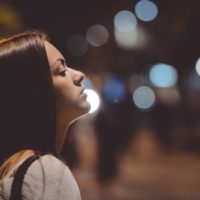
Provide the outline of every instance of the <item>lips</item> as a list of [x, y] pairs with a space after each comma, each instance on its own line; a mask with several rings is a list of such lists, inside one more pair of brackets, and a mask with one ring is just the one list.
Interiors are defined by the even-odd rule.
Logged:
[[84, 92], [85, 90], [84, 86], [81, 90], [80, 95], [82, 98], [86, 99], [87, 98], [87, 94]]

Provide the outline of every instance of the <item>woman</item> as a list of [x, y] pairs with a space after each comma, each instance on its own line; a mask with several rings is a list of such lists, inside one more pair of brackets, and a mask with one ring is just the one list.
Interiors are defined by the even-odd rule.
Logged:
[[[17, 190], [22, 199], [67, 199], [71, 200], [80, 199], [80, 195], [78, 187], [69, 169], [60, 159], [60, 153], [62, 149], [67, 129], [71, 122], [82, 115], [88, 112], [90, 107], [86, 100], [86, 96], [82, 82], [85, 74], [68, 67], [63, 56], [48, 40], [44, 33], [32, 31], [20, 34], [0, 41], [0, 90], [1, 94], [0, 101], [0, 160], [1, 164], [0, 171], [0, 199], [19, 199], [19, 196], [12, 195]], [[21, 173], [26, 175], [21, 178], [21, 191], [18, 184], [14, 184], [21, 166], [33, 157], [35, 158], [27, 165], [26, 169]]]

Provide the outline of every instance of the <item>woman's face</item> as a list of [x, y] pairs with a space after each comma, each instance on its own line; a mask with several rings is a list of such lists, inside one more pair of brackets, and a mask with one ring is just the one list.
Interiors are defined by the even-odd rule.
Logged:
[[67, 66], [64, 58], [60, 52], [50, 43], [46, 41], [45, 42], [45, 46], [52, 76], [56, 97], [57, 110], [58, 114], [65, 118], [67, 117], [71, 119], [72, 120], [88, 112], [90, 108], [89, 104], [86, 100], [87, 95], [84, 92], [84, 87], [82, 84], [82, 80], [84, 79], [85, 75], [81, 72], [73, 69]]

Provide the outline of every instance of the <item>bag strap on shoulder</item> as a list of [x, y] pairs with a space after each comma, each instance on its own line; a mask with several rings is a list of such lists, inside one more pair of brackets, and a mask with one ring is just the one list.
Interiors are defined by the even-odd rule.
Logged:
[[23, 162], [18, 168], [15, 174], [12, 185], [11, 189], [11, 193], [10, 200], [21, 200], [22, 198], [22, 190], [23, 180], [26, 173], [29, 167], [34, 161], [38, 159], [39, 156], [38, 155], [34, 155], [30, 157]]

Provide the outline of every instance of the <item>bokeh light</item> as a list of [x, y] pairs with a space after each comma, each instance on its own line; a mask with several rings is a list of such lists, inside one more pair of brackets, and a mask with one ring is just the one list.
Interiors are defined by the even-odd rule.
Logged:
[[89, 89], [93, 89], [93, 84], [91, 80], [88, 78], [86, 76], [82, 82], [82, 84], [83, 84], [85, 88]]
[[87, 52], [88, 48], [88, 44], [84, 36], [80, 35], [74, 35], [70, 37], [67, 42], [66, 47], [69, 53], [74, 56], [78, 57], [83, 55]]
[[139, 87], [134, 91], [133, 96], [133, 101], [136, 106], [137, 107], [142, 110], [146, 110], [151, 108], [154, 105], [156, 97], [155, 99], [155, 96], [154, 91], [149, 87], [145, 86], [141, 86]]
[[4, 4], [2, 0], [0, 3], [0, 30], [1, 34], [0, 37], [3, 37], [8, 35], [13, 32], [18, 31], [23, 27], [22, 19], [20, 15], [17, 11], [18, 10], [14, 9], [11, 5], [5, 3]]
[[199, 60], [197, 60], [195, 68], [198, 75], [200, 75], [200, 58], [197, 59]]
[[89, 44], [95, 47], [99, 47], [103, 45], [108, 41], [109, 35], [108, 31], [104, 26], [96, 24], [97, 25], [94, 25], [88, 28], [86, 34], [86, 38]]
[[139, 0], [135, 6], [135, 11], [136, 15], [140, 20], [145, 21], [150, 21], [154, 20], [157, 17], [158, 13], [158, 9], [156, 4], [151, 1], [147, 0], [140, 0], [140, 2]]
[[122, 10], [124, 11], [120, 11], [115, 15], [114, 20], [114, 25], [117, 30], [121, 32], [130, 32], [134, 30], [137, 24], [137, 20], [134, 14], [131, 12], [127, 10]]
[[89, 113], [93, 113], [94, 112], [99, 108], [100, 104], [100, 98], [97, 92], [91, 89], [85, 89], [85, 93], [87, 94], [87, 100], [89, 103], [91, 108], [90, 109]]
[[114, 36], [117, 44], [121, 47], [128, 50], [131, 49], [139, 48], [145, 45], [147, 41], [147, 38], [145, 33], [143, 29], [136, 27], [138, 28], [136, 28], [129, 32], [121, 32], [116, 29], [114, 29]]
[[200, 75], [195, 72], [197, 71], [193, 71], [190, 75], [189, 79], [189, 83], [192, 88], [195, 89], [200, 90]]
[[113, 76], [115, 77], [110, 78], [104, 82], [106, 83], [105, 84], [103, 88], [103, 94], [108, 102], [113, 103], [120, 103], [125, 99], [126, 95], [126, 88], [124, 82], [121, 78], [117, 77]]
[[157, 64], [153, 65], [151, 69], [150, 70], [149, 76], [150, 80], [153, 84], [154, 86], [161, 87], [165, 88], [174, 86], [176, 84], [178, 77], [176, 69], [170, 65], [162, 63]]

